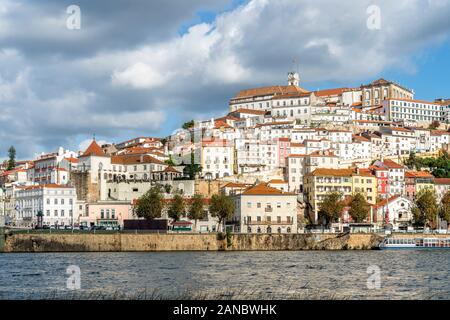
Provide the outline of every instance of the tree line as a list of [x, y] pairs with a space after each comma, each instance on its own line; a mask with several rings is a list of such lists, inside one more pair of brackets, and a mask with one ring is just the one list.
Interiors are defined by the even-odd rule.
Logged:
[[429, 157], [423, 158], [417, 157], [415, 153], [411, 152], [409, 157], [403, 162], [407, 167], [412, 170], [416, 170], [420, 171], [420, 170], [425, 168], [430, 170], [433, 176], [439, 178], [450, 178], [450, 157], [448, 153], [444, 151], [441, 151], [438, 157]]
[[[160, 185], [154, 186], [138, 199], [136, 205], [135, 210], [136, 216], [148, 219], [152, 219], [161, 218], [164, 209], [167, 209], [168, 217], [178, 222], [181, 218], [185, 217], [195, 221], [195, 226], [197, 225], [197, 221], [204, 218], [206, 207], [204, 203], [204, 198], [199, 194], [195, 194], [192, 198], [190, 205], [188, 205], [180, 192], [176, 192], [168, 205], [165, 205], [161, 187]], [[223, 193], [212, 195], [208, 208], [212, 217], [218, 217], [219, 227], [228, 219], [232, 218], [235, 209], [235, 205], [232, 198]]]
[[[414, 221], [414, 226], [419, 227], [429, 227], [435, 230], [438, 226], [438, 217], [450, 223], [450, 190], [448, 190], [439, 202], [434, 190], [428, 188], [420, 191], [415, 197], [412, 208], [412, 213]], [[325, 225], [329, 226], [333, 223], [338, 222], [345, 207], [348, 206], [349, 208], [348, 212], [354, 222], [359, 223], [366, 221], [369, 215], [372, 206], [367, 202], [364, 196], [360, 193], [355, 194], [347, 204], [342, 198], [342, 193], [336, 192], [332, 192], [325, 195], [324, 199], [319, 205], [319, 219]]]

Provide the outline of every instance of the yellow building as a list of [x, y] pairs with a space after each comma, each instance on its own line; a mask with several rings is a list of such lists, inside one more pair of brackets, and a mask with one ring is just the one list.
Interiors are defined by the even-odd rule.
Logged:
[[347, 196], [351, 196], [357, 193], [360, 193], [364, 195], [369, 203], [374, 204], [377, 198], [377, 183], [376, 176], [372, 174], [370, 170], [366, 169], [331, 169], [319, 168], [310, 173], [305, 176], [305, 190], [307, 194], [307, 200], [309, 204], [310, 211], [314, 216], [314, 222], [317, 223], [318, 217], [319, 205], [327, 194], [333, 192], [338, 192], [342, 193], [343, 197]]

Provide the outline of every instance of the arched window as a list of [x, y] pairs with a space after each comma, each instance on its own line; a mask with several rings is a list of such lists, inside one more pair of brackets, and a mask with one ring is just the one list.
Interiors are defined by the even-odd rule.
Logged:
[[368, 100], [370, 99], [370, 91], [366, 91], [365, 95], [365, 99]]
[[281, 234], [281, 227], [278, 227], [277, 231], [279, 231], [277, 232]]
[[386, 99], [388, 96], [388, 90], [386, 87], [383, 91], [383, 99]]
[[261, 228], [259, 226], [257, 229], [257, 233], [261, 233]]
[[291, 233], [291, 228], [289, 226], [287, 229], [287, 233]]
[[250, 226], [248, 228], [247, 226], [247, 231], [248, 233], [252, 233], [252, 230]]
[[272, 230], [270, 226], [268, 227], [267, 228], [267, 233], [270, 233], [268, 234], [272, 233]]

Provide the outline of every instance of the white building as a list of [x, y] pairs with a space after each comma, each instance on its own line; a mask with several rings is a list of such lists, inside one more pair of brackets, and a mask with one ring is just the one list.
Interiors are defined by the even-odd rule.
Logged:
[[243, 233], [297, 233], [297, 195], [294, 193], [283, 192], [275, 188], [269, 187], [267, 184], [263, 183], [248, 189], [242, 193], [235, 196], [235, 209], [234, 220], [238, 222], [237, 231]]
[[233, 143], [227, 140], [219, 139], [214, 139], [210, 140], [203, 140], [201, 147], [201, 159], [202, 175], [205, 177], [210, 177], [213, 179], [224, 178], [222, 177], [232, 176], [234, 173], [234, 148]]
[[434, 121], [445, 122], [447, 117], [446, 108], [442, 104], [438, 103], [419, 100], [401, 99], [389, 99], [382, 102], [389, 121], [402, 121], [404, 120], [421, 124], [428, 124]]
[[73, 213], [76, 208], [76, 193], [75, 188], [64, 185], [49, 184], [43, 185], [23, 187], [16, 191], [15, 196], [15, 219], [16, 225], [31, 227], [37, 225], [37, 217], [38, 213], [43, 214], [43, 224], [50, 226], [70, 226], [75, 222]]

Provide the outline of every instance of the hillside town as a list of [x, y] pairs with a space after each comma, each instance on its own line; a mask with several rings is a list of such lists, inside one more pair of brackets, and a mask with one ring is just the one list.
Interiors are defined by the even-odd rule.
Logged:
[[[286, 84], [241, 90], [229, 100], [229, 111], [220, 118], [191, 120], [167, 137], [138, 137], [109, 144], [99, 144], [94, 138], [86, 150], [68, 150], [62, 147], [49, 153], [42, 153], [34, 159], [14, 159], [15, 150], [10, 150], [10, 159], [0, 165], [0, 222], [10, 227], [23, 228], [122, 230], [126, 227], [126, 221], [146, 219], [137, 209], [141, 198], [158, 186], [163, 205], [160, 215], [152, 218], [168, 222], [163, 228], [170, 232], [216, 232], [226, 230], [242, 233], [300, 233], [318, 229], [332, 232], [369, 229], [412, 230], [417, 227], [446, 230], [450, 203], [450, 154], [450, 99], [438, 98], [432, 101], [417, 100], [415, 91], [392, 81], [381, 79], [360, 86], [311, 91], [302, 88], [298, 72], [289, 72]], [[232, 201], [234, 210], [226, 216], [219, 216], [210, 204], [219, 193]], [[195, 200], [200, 198], [202, 215], [194, 218], [187, 213]], [[432, 196], [436, 210], [428, 212], [422, 204]], [[175, 215], [173, 204], [181, 199], [183, 205]]]

